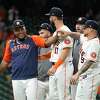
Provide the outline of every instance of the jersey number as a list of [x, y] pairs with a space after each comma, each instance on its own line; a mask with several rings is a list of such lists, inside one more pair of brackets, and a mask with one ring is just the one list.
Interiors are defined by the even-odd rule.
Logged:
[[84, 56], [85, 52], [82, 52], [81, 55], [81, 63], [84, 63], [84, 59], [83, 54]]
[[58, 47], [55, 47], [55, 54], [58, 54]]

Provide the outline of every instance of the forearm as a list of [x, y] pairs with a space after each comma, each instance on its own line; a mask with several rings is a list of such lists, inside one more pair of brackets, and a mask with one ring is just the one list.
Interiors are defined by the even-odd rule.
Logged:
[[69, 36], [75, 39], [79, 39], [80, 38], [80, 34], [82, 33], [76, 32], [70, 32], [59, 30], [58, 33], [60, 32], [64, 34], [65, 37]]
[[55, 36], [50, 37], [45, 41], [45, 45], [48, 46], [49, 46], [57, 41], [58, 36], [57, 35]]
[[87, 71], [91, 66], [94, 62], [95, 61], [88, 60], [90, 61], [86, 61], [86, 62], [78, 72], [79, 76], [80, 75]]
[[64, 62], [60, 57], [57, 62], [52, 66], [56, 69]]
[[62, 51], [60, 56], [58, 60], [55, 64], [54, 67], [57, 69], [62, 63], [63, 65], [63, 63], [68, 56], [69, 54], [70, 48], [64, 48], [66, 49], [62, 49], [64, 50]]
[[0, 73], [4, 72], [8, 66], [8, 63], [7, 63], [3, 61], [2, 61], [0, 65]]
[[76, 32], [69, 32], [69, 36], [70, 36], [75, 39], [79, 39], [80, 38], [80, 34], [82, 33]]

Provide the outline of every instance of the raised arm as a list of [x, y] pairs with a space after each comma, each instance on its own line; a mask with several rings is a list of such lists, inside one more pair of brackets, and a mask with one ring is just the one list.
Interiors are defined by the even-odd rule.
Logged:
[[66, 38], [66, 36], [70, 36], [75, 39], [79, 39], [80, 38], [80, 34], [82, 33], [76, 32], [69, 32], [60, 30], [56, 33], [60, 34], [58, 33], [62, 32]]
[[45, 45], [48, 46], [49, 46], [54, 43], [58, 40], [58, 35], [54, 35], [56, 36], [52, 36], [48, 38], [45, 42]]
[[55, 43], [57, 41], [58, 37], [58, 35], [52, 36], [45, 40], [45, 39], [39, 36], [35, 35], [33, 35], [32, 38], [34, 42], [35, 42], [37, 46], [42, 47], [47, 47], [51, 46], [51, 44]]

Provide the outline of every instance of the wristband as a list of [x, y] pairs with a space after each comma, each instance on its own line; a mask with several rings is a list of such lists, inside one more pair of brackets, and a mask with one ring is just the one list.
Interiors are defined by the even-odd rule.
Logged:
[[63, 63], [63, 60], [59, 58], [57, 62], [52, 66], [56, 69]]

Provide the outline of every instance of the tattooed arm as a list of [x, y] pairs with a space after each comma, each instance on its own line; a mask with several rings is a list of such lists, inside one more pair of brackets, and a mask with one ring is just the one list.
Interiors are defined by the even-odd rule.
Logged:
[[94, 62], [94, 61], [89, 60], [87, 61], [86, 61], [84, 65], [82, 67], [76, 74], [72, 76], [71, 83], [72, 84], [76, 84], [76, 83], [79, 78], [79, 76], [88, 70]]
[[86, 61], [84, 65], [82, 67], [78, 72], [79, 75], [83, 74], [83, 73], [89, 69], [94, 62], [95, 61], [89, 60], [87, 61]]

